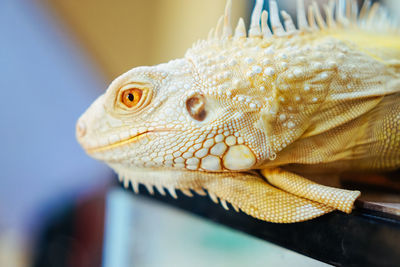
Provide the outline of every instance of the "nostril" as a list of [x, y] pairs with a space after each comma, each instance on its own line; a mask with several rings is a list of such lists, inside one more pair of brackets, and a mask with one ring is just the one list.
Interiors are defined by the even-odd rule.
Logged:
[[76, 130], [77, 132], [77, 136], [79, 137], [83, 137], [86, 133], [86, 124], [81, 120], [79, 120], [77, 124]]

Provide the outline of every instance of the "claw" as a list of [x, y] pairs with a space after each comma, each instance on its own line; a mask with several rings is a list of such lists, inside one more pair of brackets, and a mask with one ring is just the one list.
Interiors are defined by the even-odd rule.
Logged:
[[240, 212], [240, 209], [235, 205], [231, 203], [231, 205], [234, 209], [236, 212]]
[[139, 193], [139, 183], [132, 181], [131, 182], [133, 190], [136, 194]]
[[154, 194], [154, 190], [152, 185], [148, 184], [144, 184], [149, 193], [152, 195]]
[[225, 210], [229, 210], [229, 206], [228, 208], [227, 203], [225, 200], [221, 199], [220, 201], [222, 206]]
[[200, 188], [201, 189], [193, 189], [197, 194], [203, 196], [207, 195], [207, 194], [204, 190]]
[[167, 189], [169, 193], [173, 198], [177, 199], [178, 198], [176, 194], [175, 188], [171, 187], [168, 187]]
[[180, 189], [181, 192], [187, 196], [192, 197], [193, 197], [193, 194], [189, 191], [191, 190], [185, 189]]
[[218, 204], [218, 198], [214, 193], [210, 192], [208, 192], [209, 196], [214, 203]]
[[159, 185], [155, 185], [156, 188], [159, 193], [164, 196], [166, 195], [166, 193], [163, 187]]
[[129, 179], [128, 179], [125, 177], [121, 178], [123, 179], [123, 184], [124, 188], [128, 188], [129, 186]]

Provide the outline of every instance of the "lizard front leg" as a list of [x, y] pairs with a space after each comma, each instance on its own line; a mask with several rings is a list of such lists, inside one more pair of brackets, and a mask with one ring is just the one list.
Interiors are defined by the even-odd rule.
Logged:
[[318, 184], [294, 173], [278, 168], [274, 168], [272, 169], [262, 169], [261, 172], [268, 182], [277, 187], [285, 191], [300, 197], [315, 201], [344, 212], [349, 213], [352, 211], [354, 202], [360, 195], [360, 191], [354, 191], [330, 187]]
[[153, 186], [157, 188], [161, 194], [165, 194], [164, 189], [167, 189], [173, 197], [176, 197], [175, 189], [180, 190], [189, 197], [193, 191], [205, 196], [206, 191], [214, 202], [220, 202], [223, 207], [228, 209], [227, 203], [231, 204], [235, 210], [241, 210], [245, 213], [259, 219], [270, 222], [281, 223], [288, 223], [304, 221], [317, 217], [334, 210], [332, 207], [307, 199], [299, 197], [269, 185], [263, 178], [256, 174], [235, 172], [230, 173], [226, 172], [222, 173], [191, 171], [163, 170], [144, 170], [136, 169], [124, 170], [117, 167], [121, 179], [126, 187], [130, 182], [136, 190], [138, 183], [144, 184], [151, 193], [153, 190]]

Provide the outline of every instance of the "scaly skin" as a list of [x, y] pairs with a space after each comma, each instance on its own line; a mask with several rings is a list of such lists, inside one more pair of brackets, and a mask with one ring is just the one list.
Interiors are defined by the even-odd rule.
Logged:
[[[317, 6], [310, 7], [307, 24], [300, 0], [298, 30], [294, 27], [290, 17], [284, 12], [285, 31], [279, 20], [276, 2], [270, 1], [270, 19], [273, 35], [266, 23], [268, 16], [266, 12], [261, 13], [262, 1], [257, 1], [252, 17], [252, 21], [247, 38], [243, 20], [239, 20], [234, 37], [229, 22], [231, 4], [228, 0], [225, 15], [206, 41], [199, 41], [180, 59], [156, 66], [134, 68], [113, 81], [104, 95], [100, 96], [79, 120], [77, 126], [77, 136], [80, 143], [90, 155], [109, 164], [119, 175], [127, 187], [131, 183], [136, 192], [140, 182], [153, 192], [153, 186], [165, 195], [164, 187], [176, 198], [175, 188], [190, 196], [193, 191], [203, 195], [206, 189], [212, 200], [227, 208], [227, 201], [236, 209], [263, 220], [282, 223], [305, 221], [336, 209], [349, 213], [360, 192], [334, 188], [317, 184], [289, 170], [309, 166], [316, 171], [328, 173], [335, 171], [391, 170], [400, 167], [400, 38], [396, 29], [392, 27], [377, 6], [363, 8], [358, 19], [354, 2], [348, 3], [345, 15], [336, 9], [336, 19], [332, 19], [333, 5], [327, 8], [327, 21], [322, 20]], [[261, 176], [250, 170], [260, 170]]]

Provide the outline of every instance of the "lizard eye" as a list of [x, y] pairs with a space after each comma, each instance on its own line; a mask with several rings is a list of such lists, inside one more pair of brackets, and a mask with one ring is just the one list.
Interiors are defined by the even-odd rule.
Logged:
[[138, 104], [142, 96], [143, 92], [141, 89], [136, 88], [132, 88], [130, 89], [124, 90], [121, 95], [121, 101], [125, 106], [129, 108], [133, 107]]
[[186, 103], [186, 107], [188, 112], [190, 116], [196, 120], [201, 121], [203, 121], [207, 115], [205, 107], [205, 100], [203, 96], [199, 95], [195, 95], [187, 99]]

